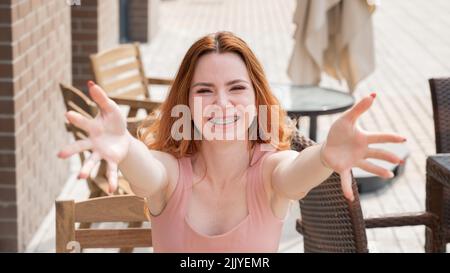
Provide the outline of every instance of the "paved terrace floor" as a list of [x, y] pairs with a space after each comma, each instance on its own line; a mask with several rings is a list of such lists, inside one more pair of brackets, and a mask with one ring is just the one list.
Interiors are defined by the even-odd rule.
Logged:
[[[376, 102], [368, 113], [361, 118], [361, 126], [367, 130], [397, 132], [407, 137], [410, 154], [405, 174], [393, 184], [381, 191], [361, 196], [363, 212], [366, 217], [394, 213], [424, 210], [425, 198], [425, 162], [427, 155], [435, 153], [431, 103], [427, 78], [450, 75], [450, 46], [450, 35], [446, 34], [450, 28], [450, 1], [444, 0], [425, 1], [421, 0], [397, 0], [395, 1], [382, 1], [382, 5], [374, 15], [375, 40], [377, 67], [376, 71], [359, 86], [354, 95], [359, 98], [375, 90], [378, 95]], [[184, 54], [190, 45], [202, 35], [220, 30], [229, 30], [239, 35], [248, 43], [262, 63], [270, 82], [289, 82], [286, 70], [293, 45], [292, 35], [295, 27], [292, 20], [296, 0], [178, 0], [160, 2], [160, 30], [151, 42], [142, 46], [147, 73], [152, 76], [173, 77]], [[423, 252], [424, 238], [424, 227], [368, 230], [369, 249], [372, 252]], [[47, 218], [29, 246], [27, 251], [54, 251], [54, 212], [50, 212]], [[299, 214], [298, 208], [294, 208], [284, 228], [280, 249], [281, 252], [303, 252], [302, 239], [294, 230], [294, 222]], [[82, 199], [87, 197], [87, 191], [82, 182], [74, 183], [73, 174], [60, 197]], [[319, 141], [325, 136], [328, 126], [337, 116], [319, 117]], [[325, 77], [321, 85], [339, 88], [345, 88], [337, 82]], [[302, 131], [307, 133], [307, 121], [305, 123]], [[74, 160], [73, 168], [75, 172], [78, 163]]]

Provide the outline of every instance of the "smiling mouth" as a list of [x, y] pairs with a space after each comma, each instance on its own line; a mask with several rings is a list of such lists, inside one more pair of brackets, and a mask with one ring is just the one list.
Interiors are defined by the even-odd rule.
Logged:
[[212, 117], [207, 121], [213, 123], [215, 125], [221, 125], [219, 126], [228, 125], [234, 123], [241, 118], [237, 116], [232, 116], [234, 117], [228, 117], [214, 118]]

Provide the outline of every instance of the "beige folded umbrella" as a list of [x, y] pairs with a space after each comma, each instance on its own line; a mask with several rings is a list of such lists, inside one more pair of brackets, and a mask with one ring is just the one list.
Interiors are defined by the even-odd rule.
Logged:
[[357, 84], [375, 70], [373, 35], [371, 16], [374, 10], [373, 1], [361, 0], [298, 0], [293, 20], [297, 27], [294, 35], [295, 43], [288, 69], [288, 73], [294, 84], [319, 84], [322, 70], [338, 80], [346, 80], [351, 92], [355, 89]]

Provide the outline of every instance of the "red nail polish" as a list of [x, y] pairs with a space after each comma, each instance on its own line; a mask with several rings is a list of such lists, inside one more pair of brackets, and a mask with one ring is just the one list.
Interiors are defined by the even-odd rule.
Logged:
[[376, 97], [376, 93], [371, 93], [370, 95], [374, 100]]
[[88, 87], [90, 88], [96, 84], [91, 80], [90, 79], [87, 83]]

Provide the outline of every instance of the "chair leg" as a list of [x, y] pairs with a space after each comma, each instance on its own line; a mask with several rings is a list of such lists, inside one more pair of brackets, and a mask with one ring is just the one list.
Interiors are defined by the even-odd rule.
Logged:
[[443, 217], [442, 213], [444, 200], [443, 199], [443, 186], [431, 176], [427, 174], [426, 183], [426, 211], [432, 213], [437, 216], [437, 218], [432, 225], [426, 228], [425, 235], [425, 252], [437, 252], [442, 253], [446, 251], [446, 245], [444, 228], [442, 226]]
[[[142, 227], [143, 223], [144, 222], [131, 222], [128, 224], [128, 228], [138, 228]], [[130, 253], [132, 252], [134, 248], [124, 247], [126, 248], [121, 248], [119, 252], [122, 253]]]
[[439, 227], [435, 228], [431, 228], [427, 227], [425, 231], [426, 234], [425, 239], [426, 237], [425, 244], [425, 252], [428, 253], [445, 253], [446, 251], [446, 244], [441, 235], [442, 235], [442, 231], [439, 230]]

